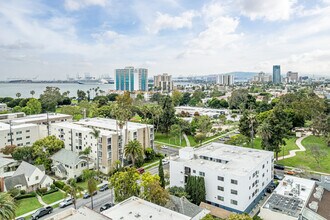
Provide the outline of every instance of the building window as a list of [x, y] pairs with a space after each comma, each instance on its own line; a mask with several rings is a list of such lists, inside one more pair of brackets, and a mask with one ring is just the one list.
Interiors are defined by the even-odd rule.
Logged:
[[262, 168], [265, 168], [265, 164], [263, 164]]
[[231, 179], [231, 183], [237, 185], [238, 183], [238, 181], [233, 179]]
[[205, 177], [205, 173], [200, 171], [199, 174], [201, 176]]
[[218, 190], [223, 191], [224, 191], [224, 187], [220, 186], [218, 186]]
[[236, 205], [239, 203], [235, 200], [231, 200], [231, 204]]
[[36, 175], [35, 180], [38, 180], [39, 178], [39, 176], [37, 176]]
[[224, 197], [222, 196], [217, 196], [218, 200], [223, 201], [224, 201]]
[[31, 136], [26, 136], [26, 139], [29, 139], [30, 137]]
[[196, 173], [196, 170], [193, 170], [193, 173]]
[[218, 180], [220, 181], [224, 181], [224, 177], [220, 176], [218, 176]]
[[235, 190], [231, 189], [231, 194], [236, 195], [237, 195], [237, 190]]
[[15, 139], [18, 141], [19, 140], [22, 140], [22, 137], [20, 137]]
[[26, 130], [26, 133], [29, 133], [30, 131], [31, 130]]

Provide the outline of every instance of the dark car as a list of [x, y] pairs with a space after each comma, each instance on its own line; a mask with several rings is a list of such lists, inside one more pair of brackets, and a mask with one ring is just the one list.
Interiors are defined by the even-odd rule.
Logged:
[[142, 168], [139, 168], [136, 170], [140, 173], [138, 174], [143, 174], [145, 172], [144, 168], [140, 167]]
[[310, 179], [315, 181], [320, 182], [320, 179], [313, 177], [310, 178]]
[[274, 169], [283, 170], [286, 168], [282, 165], [276, 164], [274, 164]]
[[[84, 200], [85, 199], [86, 199], [92, 196], [87, 192], [83, 195]], [[97, 191], [94, 191], [93, 194], [93, 196], [97, 194]]]
[[105, 191], [109, 189], [109, 188], [108, 184], [105, 184], [101, 186], [99, 190], [99, 191], [103, 192], [101, 191]]
[[100, 208], [100, 212], [101, 212], [110, 208], [114, 206], [115, 205], [111, 203], [107, 203], [105, 204]]
[[34, 220], [38, 219], [48, 214], [52, 213], [53, 209], [52, 207], [48, 206], [47, 207], [41, 208], [37, 210], [33, 215], [32, 213], [31, 219]]

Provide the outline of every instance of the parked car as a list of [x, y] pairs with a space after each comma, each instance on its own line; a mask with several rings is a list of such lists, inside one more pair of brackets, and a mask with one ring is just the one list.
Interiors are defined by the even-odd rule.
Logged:
[[282, 165], [278, 164], [274, 164], [274, 169], [283, 170], [286, 168]]
[[163, 144], [162, 149], [167, 149], [168, 148], [165, 144], [164, 146]]
[[164, 165], [169, 164], [169, 160], [165, 159], [162, 159], [163, 166]]
[[[92, 196], [87, 192], [83, 195], [83, 199], [87, 199], [88, 198]], [[94, 191], [93, 194], [93, 196], [97, 194], [97, 191]]]
[[138, 168], [137, 171], [141, 174], [143, 174], [145, 172], [144, 168], [140, 167], [142, 168]]
[[218, 139], [221, 141], [225, 141], [225, 139], [223, 138]]
[[100, 208], [100, 212], [101, 212], [110, 208], [114, 206], [115, 205], [111, 203], [107, 203], [105, 204]]
[[73, 204], [74, 200], [73, 198], [67, 198], [63, 200], [59, 205], [60, 208], [63, 208], [72, 204]]
[[32, 213], [31, 219], [34, 220], [38, 219], [48, 214], [52, 213], [53, 209], [51, 206], [46, 206], [48, 207], [44, 207], [39, 209], [33, 214]]
[[274, 176], [275, 181], [276, 180], [283, 180], [284, 176], [276, 174]]
[[298, 168], [293, 168], [292, 171], [294, 171], [296, 173], [301, 174], [299, 173], [303, 173], [306, 172], [302, 169]]
[[289, 170], [285, 171], [285, 174], [290, 175], [297, 175], [295, 174], [297, 173], [292, 170]]
[[103, 191], [105, 191], [109, 189], [109, 185], [107, 184], [105, 184], [101, 186], [99, 190], [102, 192]]
[[313, 177], [310, 178], [310, 179], [315, 181], [320, 182], [320, 179]]

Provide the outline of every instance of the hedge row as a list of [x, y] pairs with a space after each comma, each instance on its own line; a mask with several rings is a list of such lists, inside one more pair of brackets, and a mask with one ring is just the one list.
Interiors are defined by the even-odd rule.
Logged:
[[36, 193], [34, 192], [30, 192], [32, 193], [28, 193], [23, 195], [20, 195], [14, 198], [17, 200], [20, 200], [26, 198], [36, 197]]
[[37, 189], [37, 194], [41, 196], [45, 196], [45, 195], [53, 193], [58, 191], [58, 188], [53, 188], [55, 189], [50, 189], [49, 191], [45, 192], [44, 193], [38, 190]]

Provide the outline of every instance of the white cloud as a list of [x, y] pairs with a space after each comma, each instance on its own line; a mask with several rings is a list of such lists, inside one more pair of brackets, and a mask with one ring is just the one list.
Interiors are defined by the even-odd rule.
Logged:
[[292, 14], [294, 10], [293, 6], [296, 4], [297, 0], [238, 0], [239, 9], [240, 9], [242, 15], [249, 17], [252, 20], [261, 19], [265, 19], [270, 21], [283, 20], [288, 20]]
[[157, 12], [157, 17], [153, 23], [147, 27], [147, 30], [151, 33], [157, 33], [162, 30], [166, 29], [170, 29], [174, 30], [184, 28], [191, 28], [192, 26], [192, 19], [198, 15], [195, 11], [187, 11], [180, 14], [182, 15], [176, 16], [172, 16], [168, 14], [164, 14], [160, 12]]
[[74, 11], [79, 10], [86, 7], [93, 6], [99, 6], [103, 7], [106, 6], [107, 0], [65, 0], [64, 5], [67, 10]]

